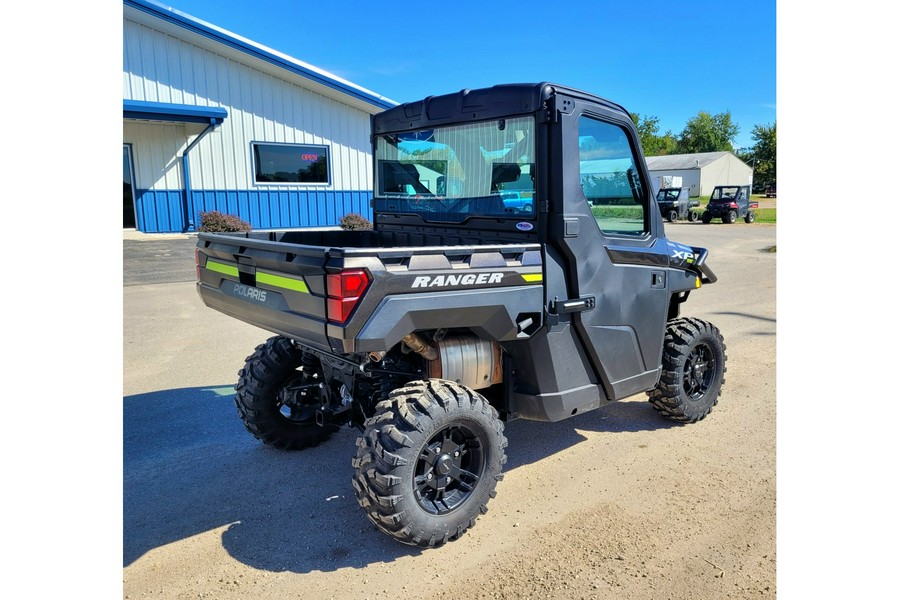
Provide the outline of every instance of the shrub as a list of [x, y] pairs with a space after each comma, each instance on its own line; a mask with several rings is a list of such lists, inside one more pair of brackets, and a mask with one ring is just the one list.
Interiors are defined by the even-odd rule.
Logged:
[[347, 230], [369, 230], [373, 229], [373, 224], [368, 219], [357, 213], [348, 213], [341, 219], [340, 224], [341, 228]]
[[247, 222], [234, 215], [226, 214], [216, 211], [200, 212], [200, 224], [199, 231], [208, 232], [243, 232], [252, 230], [251, 225]]

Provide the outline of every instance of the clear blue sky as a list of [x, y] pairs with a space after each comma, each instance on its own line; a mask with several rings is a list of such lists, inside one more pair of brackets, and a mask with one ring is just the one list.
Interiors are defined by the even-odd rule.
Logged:
[[632, 112], [659, 117], [661, 134], [670, 129], [676, 136], [698, 111], [717, 113], [729, 111], [740, 128], [735, 147], [750, 147], [752, 127], [776, 122], [776, 3], [772, 0], [745, 2], [655, 0], [633, 3], [574, 0], [566, 2], [498, 1], [417, 2], [330, 0], [325, 2], [288, 0], [157, 0], [178, 10], [313, 65], [394, 100], [404, 102], [428, 96], [503, 83], [549, 81], [577, 88], [611, 99]]

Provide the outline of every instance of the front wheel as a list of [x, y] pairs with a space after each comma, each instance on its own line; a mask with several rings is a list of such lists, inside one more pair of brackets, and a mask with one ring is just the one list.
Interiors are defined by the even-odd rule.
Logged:
[[240, 417], [248, 431], [265, 444], [284, 450], [297, 450], [319, 444], [337, 430], [337, 426], [331, 425], [319, 426], [316, 422], [316, 410], [322, 405], [320, 391], [323, 380], [319, 361], [292, 344], [290, 340], [281, 336], [275, 336], [256, 347], [255, 352], [246, 359], [245, 366], [240, 371], [236, 390], [235, 403]]
[[478, 516], [487, 512], [487, 502], [494, 497], [496, 484], [501, 480], [507, 442], [497, 412], [484, 397], [470, 389], [446, 380], [414, 381], [392, 392], [389, 399], [379, 403], [373, 416], [366, 421], [364, 434], [358, 438], [353, 483], [358, 501], [372, 523], [385, 533], [406, 544], [427, 547], [436, 547], [457, 539], [474, 525]]
[[712, 217], [710, 213], [705, 211], [702, 215], [702, 221], [704, 224], [708, 224], [712, 222]]
[[661, 378], [656, 388], [647, 393], [653, 408], [669, 419], [681, 422], [695, 422], [704, 418], [717, 403], [724, 382], [727, 356], [723, 337], [717, 328], [708, 322], [693, 318], [680, 318], [669, 322], [665, 336]]

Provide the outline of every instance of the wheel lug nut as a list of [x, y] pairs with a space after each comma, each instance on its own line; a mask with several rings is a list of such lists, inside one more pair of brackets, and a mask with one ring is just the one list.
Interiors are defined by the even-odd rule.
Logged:
[[434, 476], [430, 473], [429, 472], [426, 476], [427, 481], [428, 480], [431, 480], [433, 477]]
[[454, 457], [458, 457], [460, 456], [460, 452], [459, 451], [455, 451], [454, 453]]

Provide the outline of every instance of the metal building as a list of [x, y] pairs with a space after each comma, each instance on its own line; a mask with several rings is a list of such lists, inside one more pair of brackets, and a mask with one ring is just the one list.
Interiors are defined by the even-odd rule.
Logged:
[[371, 219], [371, 179], [370, 116], [398, 103], [320, 69], [161, 4], [147, 0], [124, 0], [123, 73], [123, 225], [147, 232], [183, 232], [197, 229], [201, 212], [215, 210], [240, 217], [257, 229], [337, 225], [343, 215], [354, 211]]
[[647, 166], [655, 186], [658, 190], [660, 179], [664, 177], [682, 177], [682, 187], [688, 187], [690, 197], [709, 196], [716, 185], [752, 185], [753, 169], [729, 151], [701, 153], [646, 157]]

